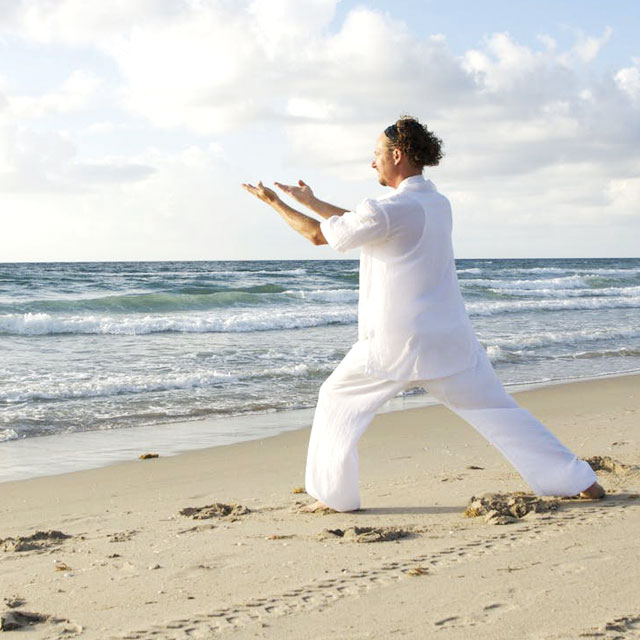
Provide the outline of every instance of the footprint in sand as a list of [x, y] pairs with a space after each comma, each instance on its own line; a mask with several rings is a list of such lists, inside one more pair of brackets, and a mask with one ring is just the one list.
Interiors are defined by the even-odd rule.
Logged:
[[36, 624], [44, 622], [50, 619], [48, 615], [16, 610], [3, 613], [0, 617], [0, 630], [5, 631], [9, 631], [21, 629], [32, 626]]
[[328, 539], [332, 537], [354, 542], [359, 543], [383, 542], [397, 540], [403, 538], [411, 537], [413, 533], [411, 530], [394, 527], [359, 527], [355, 526], [344, 529], [325, 529], [318, 535], [321, 540]]
[[56, 530], [49, 530], [47, 531], [37, 531], [33, 534], [29, 536], [20, 536], [16, 538], [8, 537], [0, 540], [0, 550], [7, 552], [43, 551], [62, 543], [62, 541], [72, 536]]
[[[23, 630], [41, 624], [46, 623], [50, 625], [64, 625], [62, 631], [57, 627], [56, 632], [60, 631], [63, 635], [70, 634], [77, 634], [82, 632], [82, 627], [74, 623], [67, 619], [55, 617], [47, 614], [43, 614], [21, 610], [13, 610], [0, 614], [0, 631], [6, 631]], [[59, 637], [57, 632], [55, 637]]]
[[210, 505], [206, 505], [201, 507], [186, 507], [180, 510], [179, 514], [194, 519], [207, 519], [216, 517], [221, 518], [226, 518], [232, 521], [236, 520], [241, 516], [251, 512], [248, 508], [238, 504], [230, 505], [216, 502]]
[[10, 597], [5, 597], [3, 600], [5, 606], [11, 609], [15, 609], [24, 606], [27, 600], [17, 595], [14, 595]]
[[585, 459], [585, 460], [595, 472], [602, 471], [614, 474], [615, 475], [625, 475], [635, 470], [633, 466], [628, 465], [612, 458], [608, 456], [593, 456]]
[[557, 510], [560, 500], [539, 497], [521, 492], [503, 494], [497, 493], [487, 493], [478, 497], [472, 496], [464, 512], [465, 516], [470, 518], [484, 516], [485, 522], [498, 525], [514, 523], [529, 513], [542, 513]]
[[636, 638], [640, 637], [640, 615], [631, 615], [617, 618], [598, 628], [593, 628], [588, 631], [580, 633], [577, 637], [582, 638], [601, 638], [604, 640], [616, 640], [624, 638]]
[[123, 542], [128, 541], [134, 537], [138, 532], [137, 530], [128, 530], [126, 531], [116, 532], [108, 535], [109, 542]]

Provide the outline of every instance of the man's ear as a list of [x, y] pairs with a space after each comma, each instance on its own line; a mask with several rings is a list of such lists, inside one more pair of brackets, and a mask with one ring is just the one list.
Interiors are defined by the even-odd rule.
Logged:
[[397, 148], [393, 148], [393, 156], [394, 164], [397, 165], [401, 162], [403, 155], [401, 150]]

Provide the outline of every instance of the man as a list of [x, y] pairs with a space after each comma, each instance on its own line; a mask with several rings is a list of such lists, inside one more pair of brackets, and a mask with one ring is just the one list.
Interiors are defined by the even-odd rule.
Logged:
[[442, 157], [441, 141], [416, 119], [406, 116], [384, 130], [377, 139], [372, 166], [377, 172], [380, 184], [394, 189], [380, 198], [366, 199], [351, 212], [319, 200], [302, 180], [297, 187], [275, 183], [280, 189], [325, 219], [321, 223], [284, 204], [276, 193], [259, 182], [257, 187], [245, 183], [242, 187], [278, 211], [287, 223], [315, 245], [328, 244], [339, 252], [361, 247], [358, 340], [321, 387], [308, 449], [305, 489], [317, 501], [303, 510], [353, 511], [359, 508], [357, 443], [381, 405], [408, 387], [420, 386], [471, 424], [502, 452], [538, 495], [581, 495], [598, 499], [605, 495], [591, 467], [568, 450], [552, 433], [506, 393], [476, 337], [467, 315], [458, 284], [451, 241], [451, 209], [448, 201], [422, 173], [424, 166], [436, 166]]

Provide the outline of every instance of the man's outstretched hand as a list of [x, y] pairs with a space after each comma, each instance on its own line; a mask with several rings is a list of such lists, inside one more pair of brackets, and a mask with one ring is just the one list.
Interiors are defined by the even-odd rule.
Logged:
[[282, 216], [289, 226], [316, 245], [323, 244], [327, 244], [318, 221], [294, 209], [280, 199], [276, 192], [266, 186], [260, 181], [257, 186], [245, 183], [242, 184], [242, 187], [257, 198], [269, 205]]
[[263, 185], [261, 180], [256, 187], [250, 184], [242, 184], [243, 188], [264, 202], [270, 205], [274, 205], [281, 200], [275, 191]]
[[298, 186], [292, 185], [286, 185], [276, 182], [275, 183], [276, 186], [302, 204], [306, 206], [310, 206], [314, 199], [314, 195], [311, 188], [301, 180], [298, 181]]

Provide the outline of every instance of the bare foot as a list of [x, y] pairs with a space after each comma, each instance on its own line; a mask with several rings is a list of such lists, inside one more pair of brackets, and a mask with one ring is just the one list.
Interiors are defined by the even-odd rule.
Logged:
[[298, 512], [307, 513], [316, 513], [320, 512], [325, 513], [335, 513], [336, 511], [328, 506], [322, 502], [318, 500], [318, 501], [300, 508]]
[[595, 481], [590, 487], [580, 493], [580, 496], [583, 497], [593, 499], [601, 499], [605, 497], [606, 493], [602, 486]]

